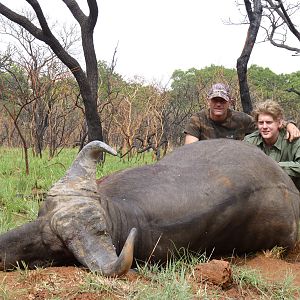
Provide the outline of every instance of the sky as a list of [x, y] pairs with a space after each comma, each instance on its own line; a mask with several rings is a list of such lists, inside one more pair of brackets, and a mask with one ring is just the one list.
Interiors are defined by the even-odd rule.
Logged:
[[[95, 47], [98, 60], [111, 61], [115, 49], [117, 46], [117, 62], [115, 71], [129, 79], [136, 76], [144, 78], [147, 82], [156, 81], [167, 83], [174, 70], [179, 69], [186, 71], [190, 68], [200, 69], [212, 64], [224, 66], [228, 68], [235, 68], [237, 59], [241, 53], [246, 37], [248, 25], [228, 25], [224, 24], [230, 19], [237, 24], [242, 18], [234, 0], [211, 0], [207, 1], [191, 0], [98, 0], [99, 12], [99, 18], [95, 30]], [[267, 43], [256, 43], [249, 64], [256, 64], [263, 67], [267, 67], [276, 73], [290, 73], [300, 70], [300, 57], [292, 56], [292, 52], [274, 47]], [[64, 4], [62, 0], [39, 0], [42, 7], [50, 19], [65, 23], [72, 23], [74, 19]], [[4, 4], [11, 8], [29, 7], [25, 0], [0, 0], [0, 3]], [[86, 0], [78, 0], [79, 5], [86, 11]]]

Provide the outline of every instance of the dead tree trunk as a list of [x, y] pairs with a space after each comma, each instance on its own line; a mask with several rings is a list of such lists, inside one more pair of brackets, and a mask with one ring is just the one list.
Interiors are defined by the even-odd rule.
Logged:
[[248, 62], [250, 58], [256, 39], [260, 26], [262, 15], [262, 7], [261, 0], [253, 0], [251, 5], [251, 0], [244, 0], [247, 13], [250, 22], [245, 43], [244, 47], [240, 56], [237, 61], [237, 69], [239, 84], [241, 101], [243, 109], [243, 111], [249, 114], [252, 110], [252, 103], [248, 84], [247, 79], [247, 70]]

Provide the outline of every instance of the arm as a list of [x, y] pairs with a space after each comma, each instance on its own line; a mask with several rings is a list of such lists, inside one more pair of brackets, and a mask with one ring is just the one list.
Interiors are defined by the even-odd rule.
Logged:
[[293, 181], [298, 190], [300, 191], [300, 146], [298, 146], [298, 148], [295, 154], [294, 159], [293, 161], [280, 162], [278, 163], [281, 168], [288, 174]]
[[280, 166], [289, 176], [294, 177], [300, 177], [300, 161], [287, 161], [283, 162], [280, 162], [278, 163]]
[[190, 144], [198, 141], [200, 140], [196, 137], [189, 134], [186, 134], [185, 139], [185, 144], [184, 142], [185, 146], [187, 144]]
[[289, 149], [291, 149], [291, 153], [289, 150], [289, 158], [287, 158], [291, 161], [283, 161], [278, 163], [281, 167], [288, 175], [292, 177], [296, 177], [300, 178], [300, 143], [297, 139], [292, 145], [288, 142], [286, 143], [289, 143], [289, 147], [293, 147]]
[[185, 139], [184, 144], [190, 144], [200, 140], [201, 126], [201, 122], [198, 115], [196, 114], [194, 114], [189, 120], [184, 129]]
[[288, 123], [286, 126], [287, 131], [286, 136], [286, 140], [287, 138], [290, 142], [294, 140], [299, 138], [300, 136], [300, 132], [298, 128], [292, 123]]

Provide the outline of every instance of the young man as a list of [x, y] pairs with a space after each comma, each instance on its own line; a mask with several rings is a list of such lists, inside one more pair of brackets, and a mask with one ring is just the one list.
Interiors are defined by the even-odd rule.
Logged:
[[[201, 140], [220, 138], [228, 138], [242, 140], [246, 135], [251, 133], [256, 130], [256, 125], [254, 119], [246, 113], [240, 112], [230, 109], [231, 99], [228, 87], [222, 83], [218, 83], [213, 85], [208, 94], [208, 109], [204, 109], [192, 116], [189, 122], [186, 126], [184, 132], [186, 134], [185, 139], [185, 144], [189, 144]], [[300, 132], [294, 124], [290, 123], [287, 126], [287, 137], [290, 140], [300, 137]]]
[[281, 167], [292, 179], [299, 190], [300, 190], [300, 140], [298, 139], [291, 142], [285, 139], [286, 131], [283, 127], [283, 110], [277, 102], [268, 99], [267, 101], [259, 103], [253, 112], [255, 120], [257, 124], [258, 130], [249, 135], [244, 138], [245, 141], [258, 147], [265, 153], [277, 162], [278, 162]]

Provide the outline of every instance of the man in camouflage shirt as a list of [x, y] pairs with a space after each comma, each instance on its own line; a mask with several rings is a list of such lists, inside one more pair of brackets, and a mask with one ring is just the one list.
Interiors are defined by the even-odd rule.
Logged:
[[[231, 99], [228, 87], [222, 83], [218, 83], [213, 85], [208, 94], [208, 109], [204, 109], [192, 116], [189, 122], [186, 126], [184, 132], [186, 135], [185, 140], [185, 144], [189, 144], [197, 141], [218, 138], [229, 138], [238, 140], [242, 140], [246, 135], [251, 133], [256, 130], [256, 123], [252, 117], [245, 113], [236, 111], [229, 108]], [[287, 126], [287, 137], [290, 141], [300, 136], [300, 132], [294, 124], [290, 123]]]

